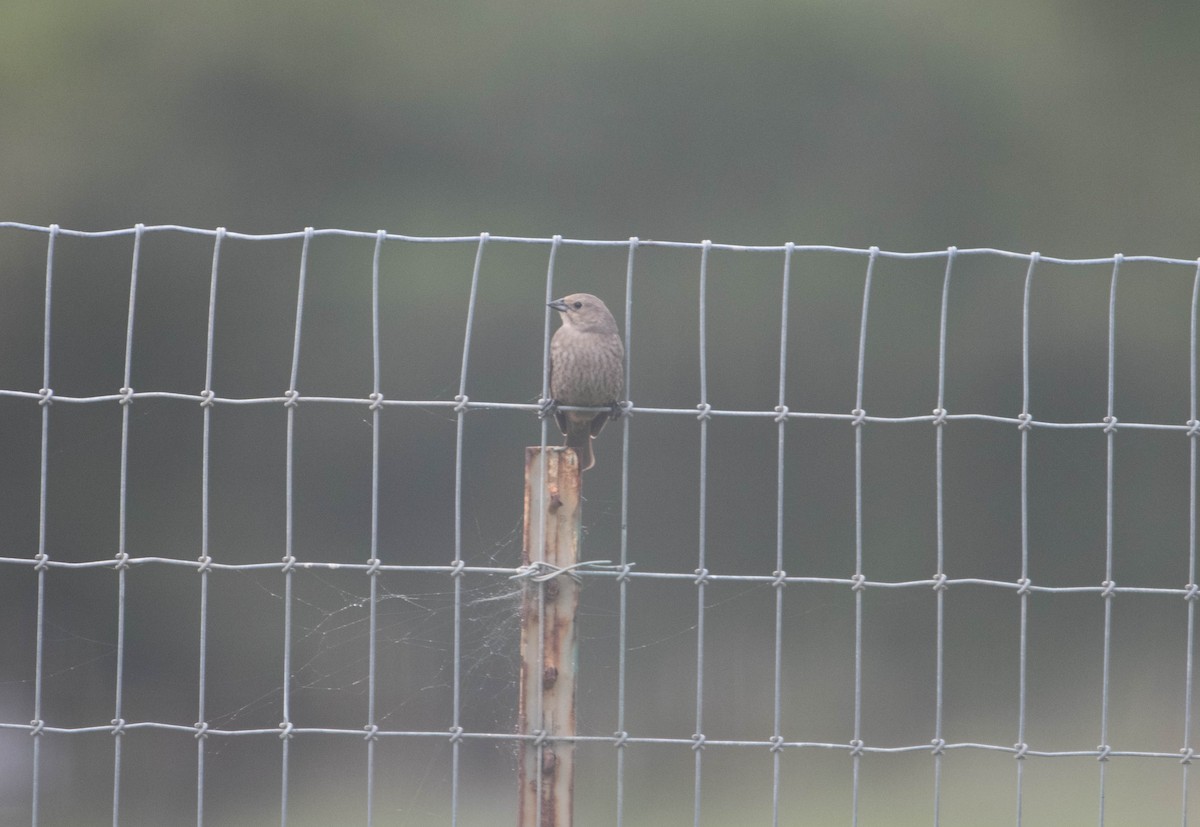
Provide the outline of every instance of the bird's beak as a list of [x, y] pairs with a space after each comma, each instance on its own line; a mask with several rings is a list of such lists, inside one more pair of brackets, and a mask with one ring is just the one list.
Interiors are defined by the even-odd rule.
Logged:
[[564, 299], [559, 299], [549, 302], [547, 306], [561, 312], [567, 312], [568, 306]]

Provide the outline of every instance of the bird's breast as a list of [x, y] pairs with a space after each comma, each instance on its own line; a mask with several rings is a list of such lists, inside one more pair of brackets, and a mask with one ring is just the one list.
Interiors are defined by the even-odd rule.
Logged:
[[552, 365], [551, 390], [553, 397], [561, 404], [588, 406], [607, 405], [620, 399], [623, 382], [623, 348], [619, 336], [611, 334], [595, 335], [571, 331], [568, 335], [556, 335], [552, 341], [551, 354]]

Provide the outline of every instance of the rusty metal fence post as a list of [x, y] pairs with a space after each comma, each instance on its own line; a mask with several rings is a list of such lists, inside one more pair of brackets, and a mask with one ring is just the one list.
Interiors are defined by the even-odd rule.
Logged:
[[531, 575], [525, 578], [521, 609], [521, 664], [518, 727], [521, 738], [519, 750], [519, 827], [571, 827], [574, 772], [575, 701], [578, 648], [575, 621], [579, 598], [579, 582], [564, 572], [577, 564], [581, 514], [580, 501], [581, 479], [578, 459], [573, 449], [533, 447], [526, 448], [523, 565]]

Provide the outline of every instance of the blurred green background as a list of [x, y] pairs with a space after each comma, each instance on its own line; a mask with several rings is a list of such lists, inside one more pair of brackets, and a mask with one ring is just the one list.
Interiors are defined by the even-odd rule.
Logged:
[[[1069, 257], [1147, 254], [1194, 259], [1200, 196], [1200, 7], [1180, 1], [1144, 8], [1048, 0], [990, 6], [920, 2], [179, 4], [54, 2], [9, 5], [0, 32], [0, 219], [89, 230], [169, 223], [263, 234], [320, 226], [438, 236], [478, 234], [846, 245], [904, 251], [983, 246]], [[388, 399], [449, 400], [457, 393], [475, 244], [386, 243], [381, 259], [382, 387]], [[221, 256], [212, 387], [223, 397], [279, 396], [289, 383], [300, 241], [226, 241]], [[1030, 409], [1039, 420], [1097, 422], [1106, 412], [1109, 266], [1042, 266], [1032, 290]], [[1105, 575], [1105, 437], [1097, 430], [1030, 433], [1029, 575], [1037, 585], [1097, 586]], [[301, 560], [363, 562], [369, 555], [371, 423], [365, 408], [311, 403], [297, 410], [294, 554]], [[1188, 331], [1194, 267], [1130, 263], [1121, 268], [1116, 328], [1115, 413], [1123, 421], [1181, 424], [1190, 417]], [[1121, 585], [1179, 588], [1189, 581], [1189, 452], [1181, 433], [1124, 430], [1116, 437], [1112, 576]], [[1122, 595], [1115, 600], [1107, 736], [1114, 749], [1174, 752], [1184, 745], [1186, 605], [1178, 596]], [[110, 394], [122, 385], [132, 237], [56, 242], [50, 385], [61, 396]], [[210, 553], [230, 563], [275, 562], [285, 553], [283, 407], [218, 405], [212, 416]], [[1034, 750], [1093, 750], [1101, 739], [1103, 600], [1086, 593], [1031, 598], [1026, 739]], [[945, 431], [947, 574], [1014, 581], [1020, 571], [1019, 432], [1009, 425], [953, 422]], [[388, 563], [447, 564], [454, 556], [454, 416], [444, 408], [387, 410], [381, 428], [380, 556]], [[952, 414], [1021, 412], [1021, 260], [959, 256], [950, 289], [945, 404]], [[1003, 745], [1017, 741], [1019, 602], [1010, 590], [960, 585], [946, 593], [945, 740]], [[126, 547], [131, 555], [194, 559], [200, 552], [201, 409], [192, 402], [140, 400], [131, 408]], [[122, 717], [190, 726], [197, 718], [198, 576], [186, 567], [140, 567], [128, 573]], [[207, 716], [214, 727], [273, 727], [281, 720], [283, 577], [265, 572], [211, 576]], [[717, 408], [769, 410], [777, 404], [782, 254], [713, 252], [708, 265], [708, 399]], [[935, 595], [924, 589], [867, 590], [864, 605], [862, 736], [869, 746], [917, 746], [934, 737]], [[142, 241], [131, 381], [137, 391], [203, 389], [212, 239], [153, 232]], [[117, 403], [52, 406], [48, 457], [46, 549], [56, 560], [101, 560], [117, 552], [121, 416]], [[848, 413], [854, 394], [865, 257], [807, 252], [792, 260], [786, 402], [792, 410]], [[91, 569], [48, 573], [42, 717], [52, 726], [105, 726], [115, 713], [117, 576]], [[296, 575], [293, 722], [354, 729], [366, 723], [366, 578], [355, 572]], [[450, 725], [452, 599], [445, 576], [382, 577], [377, 715], [383, 728], [443, 731]], [[926, 415], [937, 403], [937, 343], [944, 259], [879, 260], [874, 273], [863, 406], [877, 416]], [[864, 570], [873, 581], [924, 580], [936, 570], [933, 427], [872, 425], [864, 432]], [[548, 246], [489, 243], [483, 254], [466, 392], [476, 401], [535, 402], [540, 388]], [[847, 743], [853, 736], [853, 594], [843, 586], [803, 586], [785, 591], [782, 722], [787, 740]], [[855, 570], [853, 430], [843, 422], [801, 421], [787, 426], [783, 557], [788, 574], [847, 578]], [[690, 572], [698, 562], [699, 425], [693, 418], [641, 415], [630, 422], [629, 556], [641, 571]], [[298, 388], [306, 395], [364, 397], [371, 391], [370, 239], [316, 238], [310, 251]], [[630, 589], [626, 729], [633, 735], [689, 738], [695, 730], [696, 597], [691, 583], [636, 581]], [[694, 408], [699, 399], [698, 251], [642, 247], [634, 259], [631, 399], [642, 406]], [[706, 563], [713, 572], [768, 574], [775, 568], [776, 426], [768, 419], [716, 419], [710, 424]], [[773, 730], [774, 590], [722, 584], [707, 589], [704, 732], [711, 738], [765, 740]], [[540, 438], [535, 414], [491, 410], [466, 417], [461, 554], [470, 564], [512, 566], [520, 556], [522, 447]], [[513, 730], [518, 606], [505, 577], [473, 575], [464, 582], [463, 726], [474, 731]], [[0, 229], [0, 389], [41, 388], [46, 235]], [[195, 741], [189, 734], [135, 731], [123, 738], [120, 824], [195, 824]], [[293, 741], [289, 824], [364, 823], [366, 746], [355, 738], [311, 736]], [[205, 824], [278, 824], [279, 741], [271, 734], [208, 741]], [[41, 824], [110, 823], [113, 739], [104, 732], [43, 738]], [[31, 558], [38, 546], [40, 410], [34, 401], [0, 397], [0, 556]], [[448, 823], [450, 750], [443, 739], [388, 739], [378, 745], [376, 824]], [[33, 714], [36, 577], [28, 565], [0, 568], [0, 723], [26, 724]], [[617, 588], [590, 578], [581, 641], [580, 731], [607, 736], [617, 728]], [[1014, 824], [1016, 768], [1010, 755], [964, 748], [943, 758], [942, 824]], [[692, 824], [693, 754], [687, 746], [628, 749], [624, 824]], [[706, 749], [702, 824], [770, 823], [771, 757], [767, 750]], [[859, 824], [932, 824], [933, 759], [914, 752], [863, 759]], [[852, 764], [843, 751], [785, 752], [781, 824], [848, 824]], [[1175, 760], [1116, 758], [1107, 766], [1106, 824], [1177, 823], [1186, 777]], [[1100, 806], [1095, 758], [1029, 759], [1025, 767], [1024, 824], [1092, 824]], [[459, 824], [515, 820], [515, 751], [510, 743], [466, 742]], [[618, 556], [621, 427], [608, 428], [587, 481], [585, 556]], [[563, 246], [556, 257], [555, 294], [586, 289], [623, 308], [627, 250]], [[31, 750], [27, 732], [0, 728], [0, 823], [30, 823]], [[580, 824], [615, 823], [615, 757], [611, 745], [586, 745], [576, 783]]]

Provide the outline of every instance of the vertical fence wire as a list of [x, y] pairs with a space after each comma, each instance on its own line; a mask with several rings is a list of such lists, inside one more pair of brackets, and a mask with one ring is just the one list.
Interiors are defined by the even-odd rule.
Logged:
[[1103, 827], [1106, 816], [1106, 789], [1108, 756], [1110, 749], [1108, 735], [1111, 663], [1111, 651], [1114, 573], [1113, 523], [1114, 471], [1114, 456], [1117, 421], [1114, 410], [1115, 372], [1115, 314], [1118, 279], [1122, 257], [1119, 253], [1114, 259], [1109, 295], [1108, 316], [1107, 409], [1105, 433], [1106, 438], [1105, 517], [1105, 577], [1103, 585], [1104, 617], [1101, 700], [1101, 717], [1099, 755], [1099, 803], [1098, 824]]
[[708, 401], [707, 383], [706, 312], [707, 273], [711, 241], [704, 240], [702, 250], [699, 278], [699, 333], [700, 431], [699, 498], [699, 516], [697, 550], [698, 562], [695, 581], [697, 588], [695, 731], [693, 738], [694, 764], [693, 820], [696, 827], [701, 824], [702, 774], [702, 756], [705, 740], [703, 725], [705, 626], [705, 588], [709, 575], [706, 564], [707, 471], [708, 449], [708, 425], [711, 407]]
[[861, 726], [862, 719], [863, 665], [862, 639], [863, 627], [863, 595], [866, 579], [863, 570], [863, 541], [862, 474], [863, 426], [866, 414], [863, 405], [866, 345], [870, 295], [873, 272], [879, 251], [878, 247], [872, 246], [869, 251], [867, 267], [864, 281], [857, 364], [856, 399], [853, 424], [855, 428], [854, 480], [855, 492], [855, 570], [852, 587], [855, 599], [854, 658], [854, 692], [853, 737], [850, 745], [852, 760], [852, 802], [851, 825], [857, 827], [859, 816], [861, 761], [864, 745]]
[[[540, 446], [539, 458], [540, 468], [540, 477], [543, 481], [547, 479], [547, 450], [549, 435], [550, 406], [552, 397], [550, 389], [551, 371], [551, 358], [550, 354], [553, 325], [552, 320], [557, 311], [550, 307], [550, 302], [554, 300], [554, 284], [555, 266], [562, 237], [556, 234], [552, 240], [548, 257], [545, 287], [543, 352], [543, 366], [542, 389], [540, 403], [545, 406], [541, 419], [539, 432]], [[545, 509], [539, 506], [537, 536], [545, 537], [546, 516]], [[533, 551], [540, 558], [544, 549], [538, 548]], [[540, 709], [535, 720], [540, 721]], [[538, 699], [539, 706], [542, 697], [539, 692]]]
[[451, 826], [456, 827], [458, 821], [462, 734], [461, 717], [462, 689], [462, 579], [465, 563], [462, 558], [462, 501], [464, 422], [469, 400], [466, 393], [470, 348], [482, 258], [490, 234], [482, 233], [479, 238], [472, 274], [464, 336], [459, 392], [455, 399], [456, 426], [454, 516], [454, 559], [451, 574], [453, 582], [452, 699], [452, 723], [450, 731], [451, 753]]
[[1018, 711], [1016, 753], [1016, 826], [1021, 827], [1023, 818], [1025, 757], [1027, 751], [1026, 726], [1028, 667], [1028, 609], [1030, 589], [1029, 536], [1028, 440], [1032, 416], [1030, 412], [1030, 371], [1029, 367], [1030, 317], [1030, 300], [1033, 278], [1040, 254], [1032, 252], [1024, 281], [1022, 312], [1022, 406], [1019, 418], [1020, 452], [1020, 575], [1018, 582], [1019, 617], [1018, 684]]
[[[552, 317], [556, 312], [548, 305], [553, 298], [555, 267], [562, 237], [557, 234], [553, 237], [548, 257], [546, 279], [546, 293], [547, 303], [544, 320], [543, 385], [542, 399], [550, 399], [549, 383], [551, 374], [550, 351]], [[542, 562], [545, 550], [547, 510], [545, 502], [548, 457], [547, 448], [549, 425], [547, 418], [543, 417], [540, 430], [540, 448], [539, 457], [541, 486], [536, 493], [537, 536], [541, 538], [544, 544], [531, 549], [531, 563]], [[536, 660], [538, 664], [545, 664], [547, 626], [546, 621], [546, 590], [544, 582], [537, 582], [537, 607], [539, 633]], [[544, 685], [539, 684], [539, 688], [534, 697], [534, 705], [527, 722], [538, 735], [544, 734]], [[535, 776], [536, 794], [535, 826], [542, 826], [542, 812], [544, 773], [539, 770]], [[544, 767], [545, 742], [539, 737], [535, 743], [535, 767]], [[583, 457], [577, 458], [582, 464]]]
[[197, 827], [203, 827], [204, 819], [206, 741], [207, 737], [207, 682], [209, 577], [211, 561], [209, 550], [211, 421], [213, 390], [212, 386], [216, 304], [221, 247], [225, 236], [225, 228], [218, 228], [213, 247], [207, 321], [204, 389], [202, 393], [201, 500], [201, 551], [199, 559], [200, 599], [197, 705], [198, 711], [196, 727], [197, 757], [196, 804]]
[[[548, 424], [543, 417], [541, 432], [542, 443], [539, 455], [541, 486], [537, 492], [538, 535], [545, 544], [547, 511], [545, 502], [548, 458], [546, 448], [546, 440], [548, 436]], [[537, 664], [546, 664], [546, 636], [548, 632], [546, 620], [546, 583], [540, 580], [536, 584], [539, 634], [537, 644]], [[544, 733], [544, 684], [539, 682], [532, 714], [533, 728], [540, 735]], [[546, 289], [549, 296], [553, 289], [556, 259], [561, 242], [561, 235], [555, 235], [552, 242], [547, 264]], [[543, 786], [545, 782], [544, 773], [539, 770], [536, 774], [536, 798], [535, 825], [541, 827], [543, 820]], [[549, 376], [549, 325], [551, 309], [547, 306], [543, 382], [544, 388], [548, 388]], [[544, 765], [545, 742], [539, 737], [535, 745], [535, 766], [541, 769]], [[530, 562], [542, 562], [544, 545], [531, 549], [537, 559]], [[544, 391], [543, 398], [547, 395], [548, 391]], [[581, 464], [583, 458], [577, 457]]]
[[[627, 412], [622, 418], [622, 458], [620, 492], [619, 563], [621, 568], [618, 578], [618, 634], [617, 695], [617, 730], [614, 734], [617, 751], [616, 780], [616, 827], [623, 827], [626, 743], [627, 733], [625, 729], [628, 632], [628, 548], [630, 417]], [[638, 237], [630, 237], [627, 257], [624, 318], [624, 397], [628, 406], [632, 407], [631, 372], [632, 299], [635, 256], [639, 242]]]
[[294, 727], [291, 717], [293, 626], [293, 578], [296, 560], [294, 553], [294, 504], [295, 414], [299, 392], [297, 388], [302, 326], [309, 253], [314, 229], [310, 227], [305, 229], [298, 278], [293, 348], [289, 384], [285, 397], [286, 423], [285, 468], [285, 554], [283, 558], [284, 594], [282, 720], [280, 724], [281, 762], [280, 827], [286, 827], [288, 818], [290, 767], [290, 746]]
[[784, 561], [785, 472], [785, 434], [787, 419], [786, 392], [789, 292], [794, 244], [789, 242], [785, 249], [781, 291], [780, 348], [777, 417], [776, 538], [776, 562], [774, 574], [775, 608], [773, 687], [772, 766], [772, 827], [779, 826], [781, 790], [782, 726], [783, 644], [784, 640], [783, 617], [783, 593], [786, 580]]
[[367, 723], [365, 727], [367, 748], [366, 817], [367, 827], [373, 827], [377, 734], [379, 729], [376, 718], [378, 629], [379, 523], [380, 446], [380, 418], [382, 407], [380, 337], [380, 308], [379, 285], [381, 253], [386, 237], [385, 230], [378, 230], [373, 253], [371, 276], [372, 389], [370, 398], [372, 450], [371, 455], [371, 480], [370, 547], [367, 573], [369, 578], [368, 629]]
[[947, 325], [949, 292], [956, 252], [956, 247], [949, 247], [942, 288], [938, 347], [937, 403], [935, 410], [935, 487], [936, 571], [934, 576], [936, 608], [935, 649], [935, 703], [933, 753], [933, 825], [937, 827], [940, 823], [943, 751], [945, 743], [943, 729], [944, 685], [945, 654], [944, 649], [945, 627], [945, 604], [944, 483], [945, 379]]
[[[544, 485], [548, 478], [547, 472], [550, 406], [552, 402], [550, 389], [552, 320], [556, 312], [550, 305], [554, 295], [555, 266], [562, 237], [556, 234], [552, 239], [547, 265], [545, 288], [546, 305], [544, 310], [543, 365], [542, 391], [540, 401], [544, 406], [540, 426], [539, 465], [540, 479]], [[546, 489], [542, 487], [537, 493], [537, 535], [545, 542], [547, 513], [542, 498]], [[530, 712], [534, 728], [540, 732], [542, 728], [544, 692], [540, 691], [536, 693], [534, 709]], [[538, 663], [544, 663], [546, 623], [538, 622], [542, 631], [538, 643]], [[539, 620], [545, 617], [545, 590], [542, 583], [537, 583]], [[543, 775], [539, 772], [536, 777], [538, 806], [535, 818], [540, 825]], [[544, 545], [531, 549], [532, 556], [531, 563], [542, 562]], [[540, 741], [535, 745], [536, 755], [536, 766], [542, 767], [544, 745]]]
[[1196, 439], [1200, 432], [1197, 405], [1197, 326], [1200, 303], [1200, 260], [1198, 260], [1193, 285], [1190, 316], [1189, 337], [1189, 481], [1187, 593], [1186, 600], [1186, 637], [1183, 723], [1181, 814], [1181, 825], [1188, 827], [1189, 799], [1188, 791], [1189, 769], [1193, 754], [1191, 743], [1192, 698], [1194, 682], [1195, 606], [1198, 593], [1196, 582], [1197, 524], [1197, 451]]
[[31, 818], [32, 827], [38, 827], [41, 795], [40, 785], [42, 736], [44, 721], [42, 716], [46, 598], [46, 576], [48, 557], [46, 539], [47, 515], [49, 412], [52, 395], [50, 383], [51, 305], [55, 245], [60, 227], [55, 223], [49, 229], [46, 256], [43, 319], [43, 372], [39, 403], [41, 410], [41, 427], [39, 457], [39, 489], [38, 544], [36, 568], [37, 582], [34, 693], [31, 732], [32, 739]]
[[118, 826], [121, 785], [122, 747], [126, 722], [123, 718], [124, 680], [124, 662], [126, 635], [126, 600], [128, 556], [126, 548], [127, 526], [127, 497], [130, 407], [132, 403], [131, 364], [137, 284], [144, 225], [136, 225], [132, 258], [124, 362], [123, 384], [121, 390], [121, 436], [118, 511], [118, 545], [116, 566], [118, 577], [117, 633], [114, 717], [112, 722], [114, 743], [112, 814], [113, 827]]
[[[549, 253], [547, 266], [545, 294], [543, 352], [543, 373], [540, 403], [546, 405], [540, 424], [540, 450], [539, 457], [541, 480], [547, 480], [547, 459], [546, 452], [549, 436], [549, 407], [552, 396], [550, 389], [551, 370], [550, 351], [553, 326], [552, 321], [556, 311], [550, 307], [550, 302], [554, 300], [554, 279], [557, 256], [562, 239], [561, 235], [555, 235], [552, 240]], [[545, 509], [538, 507], [538, 536], [545, 537], [546, 514]], [[534, 550], [540, 559], [543, 549], [539, 548]]]

